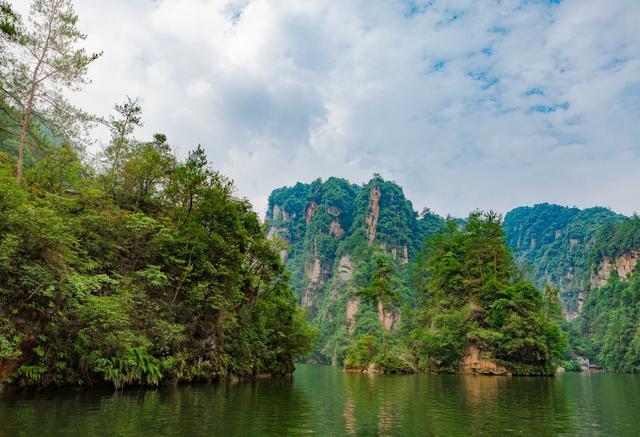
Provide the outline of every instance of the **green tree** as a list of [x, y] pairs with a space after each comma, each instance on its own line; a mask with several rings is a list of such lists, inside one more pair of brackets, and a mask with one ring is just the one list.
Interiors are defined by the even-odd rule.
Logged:
[[[101, 54], [87, 54], [84, 49], [75, 47], [87, 37], [76, 28], [78, 19], [70, 0], [34, 0], [31, 7], [30, 24], [19, 34], [12, 32], [12, 28], [5, 26], [5, 33], [14, 39], [19, 35], [18, 43], [10, 53], [10, 62], [3, 63], [2, 75], [7, 78], [3, 86], [12, 102], [22, 113], [16, 174], [18, 179], [22, 180], [26, 142], [31, 122], [34, 117], [51, 131], [71, 142], [78, 138], [82, 124], [89, 119], [88, 115], [72, 106], [63, 95], [63, 89], [75, 90], [87, 82], [86, 75], [89, 64], [98, 58]], [[5, 6], [2, 11], [10, 17]]]
[[374, 269], [368, 286], [358, 291], [357, 294], [370, 303], [380, 309], [383, 327], [383, 353], [387, 354], [386, 326], [384, 326], [386, 319], [386, 312], [389, 306], [398, 304], [399, 298], [397, 290], [397, 285], [394, 276], [394, 266], [393, 259], [388, 255], [383, 252], [379, 252], [373, 257]]
[[102, 174], [102, 182], [104, 190], [112, 196], [117, 202], [122, 194], [120, 190], [124, 183], [123, 178], [124, 174], [123, 169], [125, 163], [130, 157], [133, 152], [135, 141], [132, 135], [136, 128], [142, 126], [142, 108], [137, 99], [132, 99], [128, 96], [126, 101], [121, 104], [117, 104], [113, 107], [119, 116], [111, 116], [109, 120], [109, 125], [111, 133], [111, 140], [109, 145], [105, 147], [100, 158]]
[[412, 336], [422, 366], [438, 371], [454, 372], [458, 369], [464, 350], [472, 346], [490, 355], [517, 374], [547, 374], [553, 372], [553, 367], [564, 347], [564, 338], [560, 331], [556, 304], [549, 295], [546, 306], [541, 293], [531, 284], [523, 280], [505, 243], [499, 215], [492, 212], [483, 213], [475, 210], [468, 218], [463, 227], [451, 220], [445, 227], [445, 232], [426, 241], [427, 267], [426, 276], [426, 291], [418, 317], [419, 323]]

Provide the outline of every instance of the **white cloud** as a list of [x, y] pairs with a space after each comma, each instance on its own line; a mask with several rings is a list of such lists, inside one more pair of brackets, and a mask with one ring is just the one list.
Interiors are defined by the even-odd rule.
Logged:
[[103, 115], [126, 94], [144, 98], [145, 124], [140, 136], [162, 131], [183, 151], [200, 143], [206, 148], [213, 164], [237, 182], [239, 194], [247, 196], [262, 213], [272, 188], [334, 175], [361, 182], [377, 171], [401, 184], [416, 207], [428, 206], [443, 214], [463, 215], [475, 207], [505, 211], [521, 204], [548, 201], [585, 207], [600, 203], [625, 213], [640, 209], [640, 42], [640, 3], [636, 1], [483, 1], [413, 2], [409, 0], [364, 2], [235, 0], [231, 1], [183, 0], [113, 1], [75, 0], [81, 26], [89, 35], [88, 44], [106, 53], [90, 70], [94, 83], [76, 98], [84, 108]]

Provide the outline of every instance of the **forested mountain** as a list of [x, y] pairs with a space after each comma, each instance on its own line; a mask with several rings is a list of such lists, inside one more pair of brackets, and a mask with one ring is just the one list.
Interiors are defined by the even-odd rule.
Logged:
[[571, 334], [571, 342], [577, 352], [592, 359], [610, 370], [640, 372], [640, 218], [635, 216], [630, 219], [619, 223], [606, 225], [598, 233], [597, 240], [591, 253], [592, 267], [590, 285], [591, 289], [586, 296], [583, 312]]
[[[262, 225], [247, 200], [237, 197], [233, 183], [213, 169], [200, 145], [180, 159], [163, 133], [141, 141], [133, 134], [142, 122], [142, 109], [136, 99], [127, 98], [110, 118], [98, 118], [70, 105], [64, 90], [80, 90], [90, 64], [101, 55], [86, 53], [71, 1], [34, 1], [27, 26], [5, 1], [0, 4], [0, 382], [23, 386], [84, 385], [107, 381], [117, 386], [292, 372], [294, 361], [310, 352], [310, 361], [343, 364], [347, 369], [393, 372], [425, 371], [506, 374], [549, 374], [571, 354], [560, 326], [560, 299], [572, 324], [565, 324], [574, 352], [595, 359], [612, 369], [636, 371], [640, 368], [638, 273], [640, 246], [638, 217], [629, 219], [604, 208], [577, 209], [545, 204], [514, 209], [504, 219], [492, 212], [473, 211], [466, 219], [444, 219], [425, 208], [419, 215], [398, 185], [377, 175], [361, 186], [336, 178], [277, 189], [270, 196], [266, 223]], [[92, 159], [84, 153], [92, 123], [102, 123], [112, 133], [109, 142]]]
[[424, 249], [426, 257], [426, 278], [424, 285], [427, 293], [423, 295], [409, 343], [418, 360], [418, 367], [436, 371], [474, 371], [480, 373], [533, 375], [554, 373], [557, 360], [565, 351], [565, 340], [558, 323], [561, 315], [557, 294], [552, 288], [547, 288], [544, 294], [520, 273], [506, 244], [500, 216], [492, 212], [485, 213], [473, 212], [462, 227], [450, 219], [444, 232], [427, 240]]
[[[342, 179], [330, 178], [324, 182], [317, 180], [310, 184], [299, 183], [292, 187], [274, 190], [270, 197], [267, 218], [270, 224], [269, 236], [284, 240], [287, 246], [282, 255], [292, 274], [292, 284], [298, 295], [299, 303], [308, 310], [308, 316], [320, 330], [320, 338], [312, 358], [316, 361], [342, 363], [352, 333], [362, 334], [369, 333], [381, 334], [382, 309], [360, 297], [356, 292], [366, 286], [374, 268], [374, 254], [386, 253], [397, 268], [394, 276], [402, 286], [400, 293], [408, 295], [401, 302], [415, 301], [415, 292], [406, 286], [410, 277], [409, 262], [419, 250], [426, 236], [440, 232], [444, 222], [442, 218], [427, 211], [419, 217], [398, 185], [376, 176], [364, 186], [354, 185]], [[401, 319], [401, 306], [395, 306], [384, 318], [387, 328], [395, 327]]]
[[568, 318], [573, 319], [580, 313], [590, 278], [592, 260], [590, 254], [602, 225], [620, 222], [627, 218], [606, 208], [594, 207], [583, 210], [550, 204], [540, 204], [532, 207], [525, 206], [513, 209], [506, 214], [504, 224], [509, 246], [513, 249], [517, 262], [528, 274], [538, 287], [542, 287], [549, 284], [559, 289], [561, 298]]

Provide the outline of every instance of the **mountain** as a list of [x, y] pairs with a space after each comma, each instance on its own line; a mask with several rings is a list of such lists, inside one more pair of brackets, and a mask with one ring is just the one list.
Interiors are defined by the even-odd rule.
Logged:
[[418, 215], [397, 184], [376, 176], [364, 186], [354, 185], [343, 179], [331, 178], [274, 190], [269, 199], [267, 218], [270, 227], [267, 235], [272, 239], [276, 237], [287, 243], [281, 254], [291, 272], [291, 283], [298, 296], [299, 303], [306, 308], [308, 317], [320, 330], [320, 339], [313, 357], [314, 361], [342, 363], [349, 342], [349, 336], [354, 333], [379, 332], [379, 321], [388, 329], [394, 328], [401, 320], [402, 308], [382, 316], [383, 312], [362, 301], [355, 291], [363, 287], [373, 267], [373, 255], [378, 249], [388, 254], [397, 264], [396, 276], [403, 285], [403, 302], [415, 300], [415, 294], [406, 286], [410, 277], [409, 263], [417, 254], [427, 236], [440, 232], [444, 222], [442, 218], [425, 210], [423, 214]]
[[549, 284], [559, 289], [566, 316], [570, 320], [575, 319], [580, 314], [585, 297], [585, 292], [589, 286], [591, 266], [590, 252], [596, 241], [599, 229], [605, 224], [612, 224], [624, 221], [626, 217], [602, 207], [594, 207], [583, 210], [545, 203], [531, 207], [527, 206], [515, 208], [506, 214], [503, 225], [508, 243], [514, 252], [516, 260], [539, 288]]
[[635, 216], [622, 222], [607, 224], [600, 229], [590, 257], [592, 264], [589, 284], [591, 288], [586, 296], [582, 314], [570, 333], [570, 337], [574, 350], [611, 370], [617, 371], [640, 372], [640, 266], [640, 218]]

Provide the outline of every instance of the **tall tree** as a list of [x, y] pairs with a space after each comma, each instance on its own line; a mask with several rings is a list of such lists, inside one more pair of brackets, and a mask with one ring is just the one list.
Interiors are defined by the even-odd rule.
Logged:
[[122, 170], [125, 162], [131, 153], [136, 140], [131, 136], [136, 128], [142, 126], [142, 108], [137, 98], [133, 99], [127, 96], [126, 101], [121, 104], [116, 104], [114, 107], [119, 116], [111, 116], [109, 120], [109, 126], [111, 133], [111, 143], [102, 151], [101, 161], [103, 173], [102, 176], [102, 181], [105, 191], [113, 196], [117, 202], [118, 196], [117, 188], [123, 183], [119, 179], [122, 175]]
[[386, 336], [386, 329], [384, 325], [386, 317], [386, 306], [397, 304], [399, 298], [394, 281], [394, 274], [393, 261], [386, 253], [377, 253], [374, 258], [375, 268], [368, 286], [359, 291], [359, 295], [373, 304], [379, 306], [381, 314], [383, 327], [383, 348], [385, 355], [387, 351]]
[[37, 118], [56, 135], [69, 140], [77, 139], [83, 122], [89, 119], [88, 115], [72, 106], [63, 95], [65, 90], [78, 90], [80, 86], [87, 83], [86, 76], [89, 64], [99, 57], [101, 53], [88, 53], [77, 45], [87, 37], [77, 29], [78, 16], [75, 14], [71, 0], [34, 0], [31, 7], [28, 26], [19, 35], [9, 27], [9, 32], [4, 32], [5, 37], [12, 39], [16, 42], [9, 54], [11, 61], [2, 64], [2, 75], [6, 77], [5, 92], [22, 113], [16, 175], [19, 180], [23, 177], [24, 158], [28, 132], [33, 118]]

